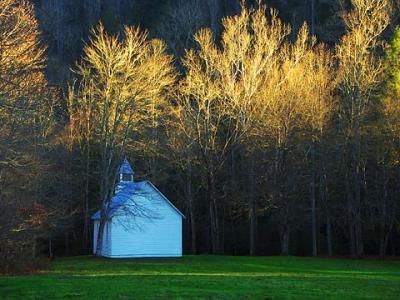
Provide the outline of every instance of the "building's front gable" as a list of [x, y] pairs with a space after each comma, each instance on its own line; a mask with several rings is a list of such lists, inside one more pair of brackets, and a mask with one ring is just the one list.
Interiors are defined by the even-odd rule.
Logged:
[[171, 256], [182, 256], [182, 216], [170, 202], [165, 200], [165, 198], [150, 182], [146, 182], [142, 189], [133, 195], [127, 202], [125, 207], [121, 207], [114, 215], [112, 219], [112, 257], [148, 257]]
[[[184, 217], [182, 213], [149, 181], [137, 182], [133, 181], [134, 175], [133, 170], [130, 166], [128, 161], [125, 159], [119, 171], [119, 182], [115, 190], [115, 194], [109, 203], [105, 206], [107, 218], [107, 224], [103, 236], [103, 246], [101, 252], [103, 256], [112, 257], [175, 257], [182, 256], [182, 221]], [[94, 221], [94, 250], [96, 247], [97, 233], [99, 226], [100, 210], [91, 217]]]

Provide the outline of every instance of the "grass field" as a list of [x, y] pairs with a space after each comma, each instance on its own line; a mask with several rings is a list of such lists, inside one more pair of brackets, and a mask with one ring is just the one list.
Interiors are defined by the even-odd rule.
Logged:
[[162, 260], [115, 260], [90, 257], [76, 257], [59, 259], [52, 263], [50, 270], [33, 275], [0, 277], [0, 299], [162, 299], [324, 299], [400, 299], [400, 261], [350, 260], [315, 258], [283, 257], [242, 257], [220, 256], [186, 256], [180, 259]]

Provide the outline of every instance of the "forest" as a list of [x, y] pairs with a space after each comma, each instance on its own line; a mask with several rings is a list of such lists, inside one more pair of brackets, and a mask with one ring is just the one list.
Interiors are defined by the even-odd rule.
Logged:
[[398, 26], [399, 4], [398, 0], [282, 0], [260, 1], [196, 0], [129, 0], [107, 1], [0, 0], [0, 271], [29, 268], [44, 258], [92, 253], [92, 214], [101, 209], [101, 226], [106, 220], [105, 204], [113, 196], [118, 168], [125, 157], [130, 161], [135, 171], [135, 180], [150, 179], [186, 216], [183, 230], [184, 254], [335, 256], [359, 258], [370, 256], [395, 256], [400, 254], [400, 33]]

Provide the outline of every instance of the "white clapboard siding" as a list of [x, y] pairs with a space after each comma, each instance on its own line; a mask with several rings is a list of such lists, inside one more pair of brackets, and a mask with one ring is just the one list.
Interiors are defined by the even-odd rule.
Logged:
[[[137, 188], [133, 188], [131, 194], [128, 193], [122, 204], [114, 210], [105, 226], [103, 236], [103, 243], [101, 251], [101, 255], [107, 257], [121, 258], [136, 257], [178, 257], [182, 256], [182, 222], [184, 217], [180, 211], [166, 198], [162, 194], [150, 181], [145, 181], [137, 184]], [[93, 243], [93, 253], [95, 253], [96, 247], [97, 234], [99, 229], [99, 211], [92, 217], [94, 220]], [[132, 212], [133, 205], [140, 211], [135, 213], [127, 213], [127, 211]]]
[[[147, 182], [139, 194], [134, 195], [131, 200], [151, 217], [126, 216], [116, 213], [112, 219], [111, 232], [111, 257], [177, 257], [182, 256], [182, 216], [154, 187], [151, 183]], [[126, 222], [130, 217], [131, 221]]]

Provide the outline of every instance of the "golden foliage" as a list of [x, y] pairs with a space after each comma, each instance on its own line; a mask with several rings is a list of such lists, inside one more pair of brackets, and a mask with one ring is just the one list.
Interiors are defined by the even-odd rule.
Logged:
[[[20, 164], [16, 161], [22, 156], [14, 146], [20, 142], [20, 147], [26, 147], [29, 140], [36, 134], [44, 134], [50, 119], [49, 112], [52, 108], [49, 104], [54, 96], [48, 87], [44, 72], [45, 64], [44, 48], [40, 45], [38, 25], [32, 5], [28, 1], [20, 0], [0, 0], [0, 121], [2, 125], [0, 129], [0, 144], [1, 152], [8, 157], [0, 157], [2, 163]], [[38, 129], [43, 132], [33, 132]]]
[[301, 128], [311, 128], [313, 132], [323, 130], [332, 109], [332, 92], [335, 81], [332, 73], [333, 59], [329, 51], [322, 45], [317, 45], [315, 39], [310, 37], [306, 24], [301, 28], [294, 43], [288, 39], [291, 29], [279, 19], [275, 10], [267, 11], [266, 7], [261, 5], [258, 9], [242, 7], [241, 15], [225, 18], [223, 22], [222, 44], [217, 45], [210, 29], [202, 29], [194, 37], [200, 49], [187, 51], [183, 64], [187, 71], [180, 85], [179, 119], [182, 129], [193, 144], [194, 140], [205, 154], [210, 151], [222, 154], [235, 143], [257, 136], [264, 141], [268, 141], [268, 137], [278, 144], [284, 143], [295, 130]]
[[24, 97], [29, 97], [45, 86], [45, 80], [43, 71], [44, 67], [44, 48], [40, 46], [38, 25], [36, 20], [32, 5], [27, 1], [7, 0], [0, 0], [0, 90], [3, 95], [11, 98]]
[[377, 51], [386, 45], [379, 38], [390, 22], [392, 10], [391, 2], [387, 0], [352, 0], [353, 9], [343, 14], [343, 19], [347, 29], [347, 33], [342, 37], [341, 41], [336, 48], [336, 56], [339, 62], [339, 67], [338, 78], [340, 83], [339, 88], [343, 96], [340, 104], [341, 108], [340, 112], [343, 120], [346, 120], [355, 126], [360, 123], [362, 117], [367, 111], [373, 94], [382, 82], [385, 69], [383, 59], [377, 55]]
[[172, 64], [172, 58], [165, 53], [165, 43], [159, 40], [147, 40], [147, 32], [142, 32], [139, 28], [125, 27], [123, 37], [108, 35], [101, 23], [97, 28], [92, 30], [92, 37], [89, 44], [84, 49], [84, 57], [82, 62], [78, 64], [76, 72], [81, 78], [79, 85], [71, 88], [69, 95], [69, 108], [72, 127], [79, 131], [73, 134], [79, 137], [86, 134], [95, 139], [99, 138], [112, 143], [120, 143], [125, 141], [133, 131], [136, 131], [149, 120], [155, 120], [160, 109], [165, 105], [165, 101], [175, 80], [175, 74]]

